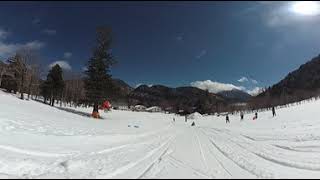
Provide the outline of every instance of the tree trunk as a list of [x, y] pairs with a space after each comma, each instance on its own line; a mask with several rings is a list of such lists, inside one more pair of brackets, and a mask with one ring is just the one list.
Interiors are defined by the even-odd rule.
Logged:
[[31, 77], [28, 89], [28, 100], [30, 98], [31, 90], [33, 82], [33, 78], [31, 74]]
[[52, 97], [51, 104], [51, 106], [54, 106], [55, 99], [53, 98], [55, 97]]
[[5, 71], [3, 71], [5, 70], [1, 71], [0, 78], [0, 88], [2, 83], [2, 78], [4, 74]]
[[24, 80], [25, 76], [24, 78], [25, 74], [25, 72], [23, 71], [21, 76], [20, 89], [21, 96], [20, 99], [24, 100], [24, 94], [23, 90]]

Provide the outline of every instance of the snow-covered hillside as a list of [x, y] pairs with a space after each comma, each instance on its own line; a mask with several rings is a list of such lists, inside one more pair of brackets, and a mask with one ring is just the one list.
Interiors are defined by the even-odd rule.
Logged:
[[[231, 124], [225, 124], [224, 116], [197, 116], [185, 123], [184, 118], [173, 114], [115, 111], [105, 113], [101, 112], [104, 120], [98, 120], [87, 117], [92, 109], [80, 108], [75, 108], [64, 109], [53, 107], [34, 101], [21, 100], [13, 95], [0, 91], [0, 178], [320, 178], [320, 101], [316, 101], [297, 106], [277, 110], [277, 115], [274, 119], [271, 112], [258, 113], [258, 120], [252, 121], [253, 114], [245, 114], [244, 121], [240, 122], [238, 115], [229, 115]], [[196, 126], [189, 126], [195, 120]], [[173, 116], [176, 121], [172, 122]]]

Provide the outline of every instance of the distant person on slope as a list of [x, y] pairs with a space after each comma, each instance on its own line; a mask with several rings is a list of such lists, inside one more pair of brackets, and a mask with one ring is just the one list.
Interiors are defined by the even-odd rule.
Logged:
[[243, 112], [241, 112], [240, 114], [241, 122], [243, 120], [244, 116]]
[[228, 114], [227, 116], [226, 114], [226, 123], [230, 123], [229, 118]]
[[273, 107], [272, 106], [272, 111], [273, 117], [276, 116], [275, 108]]
[[253, 120], [256, 120], [258, 117], [258, 113], [256, 111], [254, 118], [253, 116]]
[[195, 126], [195, 122], [193, 121], [191, 125], [191, 126]]

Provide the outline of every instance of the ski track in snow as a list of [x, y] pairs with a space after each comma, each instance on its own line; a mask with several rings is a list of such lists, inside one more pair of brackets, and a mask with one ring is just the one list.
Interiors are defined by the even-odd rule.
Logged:
[[[272, 118], [269, 112], [259, 112], [259, 118], [255, 121], [250, 120], [253, 114], [246, 114], [244, 122], [240, 122], [238, 115], [229, 115], [231, 124], [225, 124], [224, 116], [203, 116], [199, 115], [186, 123], [182, 117], [171, 114], [118, 111], [103, 113], [104, 120], [96, 120], [78, 115], [68, 112], [33, 101], [21, 101], [13, 95], [7, 94], [0, 91], [0, 161], [0, 178], [135, 178], [139, 179], [148, 178], [320, 178], [320, 125], [312, 118], [320, 116], [318, 109], [320, 101], [311, 102], [297, 106], [277, 110], [277, 117]], [[87, 114], [92, 109], [78, 108], [77, 110]], [[22, 108], [17, 111], [16, 107], [18, 103]], [[190, 126], [194, 120], [196, 126]], [[176, 121], [172, 122], [174, 116]]]

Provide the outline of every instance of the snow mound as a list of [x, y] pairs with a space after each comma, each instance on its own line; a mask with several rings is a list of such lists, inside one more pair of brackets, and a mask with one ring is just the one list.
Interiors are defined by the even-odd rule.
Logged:
[[188, 116], [188, 119], [198, 119], [203, 117], [200, 113], [196, 112], [193, 113]]

